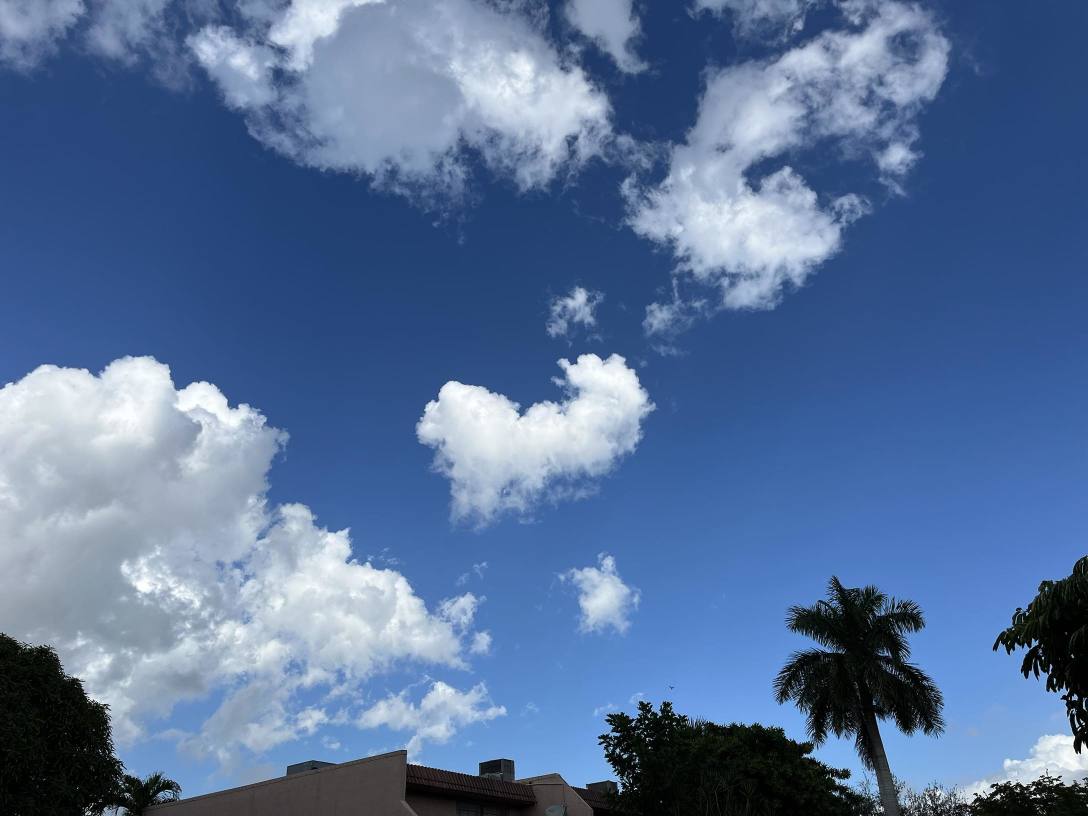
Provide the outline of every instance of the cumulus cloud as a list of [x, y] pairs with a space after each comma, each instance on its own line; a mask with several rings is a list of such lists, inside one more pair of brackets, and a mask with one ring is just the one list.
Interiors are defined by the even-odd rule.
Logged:
[[55, 50], [57, 43], [82, 16], [86, 9], [82, 0], [0, 0], [0, 62], [25, 70], [33, 67]]
[[630, 618], [640, 603], [641, 595], [639, 590], [626, 584], [618, 573], [614, 557], [602, 552], [598, 557], [598, 566], [572, 569], [561, 575], [562, 580], [570, 582], [577, 588], [579, 595], [578, 600], [581, 613], [580, 630], [587, 633], [602, 632], [610, 628], [623, 635], [630, 627]]
[[610, 134], [610, 104], [579, 67], [567, 61], [515, 4], [503, 7], [480, 0], [296, 0], [283, 4], [255, 0], [239, 7], [243, 17], [236, 28], [208, 27], [189, 38], [194, 56], [219, 86], [228, 105], [244, 112], [251, 132], [265, 144], [310, 167], [362, 174], [389, 188], [430, 197], [460, 195], [475, 159], [524, 190], [545, 186], [565, 168], [573, 169], [601, 152]]
[[411, 702], [406, 692], [388, 696], [367, 709], [359, 717], [357, 723], [362, 728], [386, 727], [394, 731], [411, 731], [412, 735], [406, 746], [410, 757], [417, 757], [426, 743], [444, 744], [461, 728], [471, 724], [489, 721], [506, 715], [506, 708], [492, 703], [485, 685], [481, 682], [464, 693], [440, 681], [434, 683], [418, 703]]
[[[844, 157], [865, 157], [893, 190], [917, 158], [917, 115], [936, 95], [945, 77], [949, 46], [929, 13], [917, 6], [895, 2], [843, 4], [847, 28], [826, 32], [772, 60], [742, 63], [709, 74], [695, 124], [684, 143], [672, 147], [667, 174], [660, 183], [648, 187], [630, 178], [623, 188], [629, 205], [629, 223], [636, 232], [673, 250], [681, 277], [718, 289], [717, 308], [744, 309], [773, 308], [787, 287], [802, 285], [815, 267], [839, 251], [843, 228], [868, 210], [867, 202], [856, 194], [819, 195], [784, 158], [806, 148], [834, 146]], [[651, 306], [646, 327], [651, 332], [666, 331], [690, 315], [690, 304], [680, 302]]]
[[695, 5], [697, 9], [730, 14], [733, 20], [735, 30], [743, 37], [762, 36], [769, 36], [777, 38], [790, 33], [800, 31], [803, 26], [806, 13], [811, 9], [820, 4], [822, 0], [696, 0]]
[[621, 70], [631, 73], [642, 71], [646, 66], [638, 57], [633, 47], [633, 41], [640, 35], [640, 25], [631, 0], [568, 0], [565, 10], [568, 21], [589, 39], [595, 42], [604, 52], [610, 56]]
[[416, 429], [420, 443], [436, 449], [434, 469], [451, 480], [451, 517], [486, 525], [503, 513], [526, 514], [543, 501], [583, 495], [594, 480], [610, 472], [623, 456], [634, 451], [642, 435], [642, 422], [654, 407], [634, 372], [618, 354], [603, 360], [594, 353], [580, 356], [575, 363], [559, 360], [564, 377], [555, 381], [567, 392], [563, 402], [541, 401], [522, 412], [518, 404], [483, 387], [450, 381], [441, 388], [437, 399], [428, 403]]
[[566, 336], [579, 326], [585, 329], [594, 329], [597, 324], [595, 311], [604, 298], [603, 293], [586, 289], [576, 285], [567, 295], [554, 298], [551, 302], [549, 310], [550, 314], [546, 326], [547, 334], [552, 337]]
[[986, 792], [991, 784], [1009, 781], [1013, 782], [1028, 783], [1040, 777], [1045, 773], [1063, 778], [1067, 782], [1088, 777], [1088, 753], [1078, 755], [1074, 749], [1074, 738], [1070, 735], [1044, 735], [1039, 738], [1030, 750], [1028, 757], [1021, 759], [1005, 759], [1001, 773], [970, 785], [965, 789], [969, 794]]
[[308, 508], [300, 504], [268, 504], [268, 469], [288, 438], [251, 405], [231, 405], [216, 386], [201, 381], [176, 389], [167, 367], [148, 357], [116, 360], [98, 374], [45, 365], [0, 390], [0, 616], [5, 631], [29, 641], [55, 643], [68, 670], [84, 679], [90, 693], [111, 705], [116, 735], [125, 742], [147, 734], [181, 702], [222, 694], [222, 702], [197, 733], [185, 735], [188, 747], [227, 762], [240, 746], [256, 752], [313, 731], [329, 717], [314, 699], [333, 686], [356, 696], [369, 676], [409, 663], [464, 668], [466, 650], [476, 646], [471, 628], [478, 602], [471, 594], [447, 600], [433, 613], [401, 573], [354, 560], [349, 533], [321, 528]]

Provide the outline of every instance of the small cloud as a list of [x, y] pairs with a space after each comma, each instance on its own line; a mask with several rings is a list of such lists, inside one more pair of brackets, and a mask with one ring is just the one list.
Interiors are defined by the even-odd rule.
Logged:
[[394, 731], [411, 731], [414, 735], [406, 742], [410, 757], [418, 757], [425, 743], [445, 744], [462, 728], [471, 724], [489, 721], [506, 715], [506, 708], [492, 703], [485, 684], [481, 683], [464, 692], [437, 680], [417, 704], [408, 698], [408, 690], [387, 697], [363, 712], [357, 719], [357, 725], [362, 728], [386, 727]]
[[586, 37], [612, 58], [619, 69], [627, 73], [639, 73], [647, 67], [634, 51], [633, 42], [640, 35], [640, 24], [631, 0], [568, 0], [565, 10], [568, 21]]
[[470, 646], [470, 652], [475, 655], [485, 655], [490, 653], [492, 642], [492, 637], [490, 633], [486, 631], [482, 631], [474, 634]]
[[392, 550], [388, 547], [383, 547], [377, 554], [370, 554], [366, 557], [368, 562], [391, 567], [395, 567], [402, 564], [401, 560], [396, 557], [392, 554]]
[[614, 703], [610, 702], [593, 709], [593, 718], [598, 718], [608, 713], [618, 710], [618, 708]]
[[602, 552], [598, 557], [598, 567], [574, 568], [560, 575], [561, 580], [573, 583], [579, 591], [578, 600], [581, 612], [580, 630], [587, 633], [602, 632], [610, 628], [621, 634], [625, 633], [630, 625], [630, 617], [639, 605], [641, 597], [639, 590], [626, 584], [618, 574], [614, 557]]
[[484, 575], [489, 565], [487, 561], [483, 561], [472, 565], [471, 570], [460, 575], [456, 581], [457, 586], [463, 586], [469, 582], [474, 574], [480, 580], [484, 580]]
[[452, 499], [451, 515], [454, 521], [472, 520], [483, 527], [507, 513], [526, 518], [541, 503], [583, 498], [593, 492], [599, 478], [608, 474], [622, 458], [635, 450], [642, 436], [642, 422], [655, 408], [633, 369], [617, 354], [605, 359], [589, 353], [571, 362], [559, 360], [564, 376], [555, 382], [567, 393], [563, 402], [541, 401], [524, 410], [505, 396], [478, 386], [449, 381], [441, 388], [437, 399], [428, 403], [416, 427], [419, 443], [436, 449], [433, 469], [449, 479]]
[[554, 298], [550, 304], [550, 315], [546, 325], [547, 334], [551, 337], [567, 337], [579, 326], [588, 330], [596, 327], [596, 309], [604, 299], [604, 293], [588, 290], [580, 286], [575, 286], [568, 295]]
[[464, 630], [471, 626], [479, 606], [487, 599], [475, 596], [472, 592], [459, 596], [443, 600], [438, 607], [438, 615], [460, 630]]

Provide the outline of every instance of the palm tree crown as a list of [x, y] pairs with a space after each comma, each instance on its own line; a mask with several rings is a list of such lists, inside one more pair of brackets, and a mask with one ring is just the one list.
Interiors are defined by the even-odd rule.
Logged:
[[153, 805], [179, 799], [181, 786], [161, 772], [153, 772], [143, 779], [127, 774], [123, 776], [122, 791], [117, 805], [128, 816], [138, 816]]
[[[917, 666], [909, 662], [910, 650], [907, 635], [925, 627], [921, 609], [913, 601], [890, 598], [875, 587], [847, 588], [834, 576], [828, 586], [828, 598], [810, 607], [793, 606], [788, 612], [788, 629], [811, 638], [823, 647], [794, 652], [773, 683], [779, 704], [791, 699], [806, 716], [809, 736], [818, 745], [830, 734], [853, 737], [862, 762], [877, 772], [878, 782], [892, 784], [877, 721], [891, 719], [903, 733], [939, 734], [945, 728], [942, 716], [943, 698], [935, 683]], [[891, 801], [885, 800], [885, 813], [889, 816], [899, 813], [892, 787]], [[881, 783], [883, 798], [888, 795]]]

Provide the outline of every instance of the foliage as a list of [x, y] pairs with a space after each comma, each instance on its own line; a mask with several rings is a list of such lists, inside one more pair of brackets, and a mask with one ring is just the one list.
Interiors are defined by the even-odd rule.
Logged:
[[1019, 648], [1027, 648], [1021, 668], [1024, 677], [1046, 675], [1047, 691], [1061, 692], [1073, 734], [1075, 750], [1079, 753], [1088, 738], [1088, 711], [1085, 706], [1088, 695], [1088, 556], [1077, 561], [1070, 576], [1057, 581], [1045, 581], [1040, 584], [1037, 596], [1031, 601], [1026, 609], [1018, 608], [1012, 618], [1012, 625], [998, 635], [993, 649], [1004, 647], [1008, 654]]
[[101, 813], [115, 801], [123, 766], [114, 754], [107, 706], [87, 698], [80, 681], [65, 674], [55, 650], [45, 646], [30, 646], [0, 633], [0, 812], [8, 816], [36, 816], [47, 813], [59, 816], [78, 816]]
[[972, 812], [969, 805], [959, 791], [954, 788], [949, 788], [936, 784], [932, 784], [920, 791], [906, 790], [903, 799], [903, 816], [969, 816]]
[[181, 790], [180, 785], [160, 772], [155, 772], [142, 779], [128, 774], [124, 775], [121, 788], [121, 794], [116, 803], [118, 807], [123, 809], [126, 816], [140, 816], [145, 810], [153, 805], [178, 800]]
[[[895, 779], [894, 783], [903, 816], [971, 816], [970, 805], [959, 790], [932, 783], [920, 791], [913, 790], [899, 779]], [[873, 789], [871, 781], [867, 776], [862, 782], [858, 789], [863, 801], [861, 816], [881, 816], [883, 812], [879, 796]]]
[[970, 816], [1085, 816], [1088, 812], [1088, 782], [1082, 781], [1066, 785], [1058, 778], [1046, 774], [1030, 783], [1008, 782], [991, 785], [990, 790], [984, 795], [977, 795], [971, 805]]
[[843, 783], [849, 771], [834, 769], [810, 757], [813, 745], [789, 740], [781, 729], [754, 725], [723, 725], [690, 719], [675, 712], [671, 704], [664, 701], [656, 712], [650, 702], [639, 702], [637, 718], [621, 712], [606, 717], [611, 730], [599, 740], [621, 786], [615, 805], [621, 813], [643, 816], [781, 816], [854, 816], [861, 799]]
[[862, 762], [876, 773], [886, 813], [898, 813], [891, 773], [879, 731], [878, 720], [891, 719], [905, 733], [939, 734], [943, 729], [943, 698], [937, 686], [921, 669], [909, 662], [910, 648], [906, 635], [924, 628], [924, 618], [920, 608], [913, 601], [890, 598], [875, 587], [846, 588], [833, 576], [828, 587], [828, 598], [810, 607], [794, 606], [788, 611], [787, 624], [792, 631], [808, 636], [824, 647], [794, 652], [775, 680], [775, 693], [779, 704], [792, 699], [806, 716], [808, 733], [815, 744], [820, 744], [831, 734], [853, 737]]

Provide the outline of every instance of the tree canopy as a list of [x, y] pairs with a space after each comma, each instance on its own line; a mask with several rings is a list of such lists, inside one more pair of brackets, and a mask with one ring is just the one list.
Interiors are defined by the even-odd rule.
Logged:
[[1012, 617], [1012, 625], [999, 634], [994, 645], [995, 651], [1003, 647], [1009, 655], [1016, 649], [1027, 648], [1020, 670], [1025, 678], [1046, 676], [1046, 689], [1060, 694], [1066, 706], [1075, 749], [1079, 754], [1088, 738], [1088, 711], [1085, 706], [1088, 695], [1088, 556], [1077, 561], [1070, 576], [1060, 580], [1042, 582], [1035, 598], [1024, 608], [1018, 608]]
[[854, 816], [861, 798], [844, 784], [850, 772], [829, 767], [810, 756], [814, 746], [789, 740], [781, 729], [757, 725], [724, 725], [690, 719], [675, 712], [671, 704], [664, 701], [656, 712], [650, 702], [639, 702], [637, 717], [617, 712], [606, 717], [611, 730], [599, 738], [605, 755], [621, 784], [616, 803], [619, 812], [636, 816], [731, 816], [748, 813], [752, 816]]
[[0, 812], [8, 816], [38, 816], [45, 813], [70, 816], [101, 813], [115, 803], [123, 766], [114, 754], [107, 706], [88, 698], [80, 681], [65, 674], [55, 650], [46, 646], [30, 646], [0, 633]]
[[1063, 784], [1059, 778], [1046, 774], [1030, 783], [1008, 782], [991, 785], [987, 793], [975, 797], [970, 810], [971, 816], [1085, 816], [1088, 812], [1088, 782], [1084, 781]]

